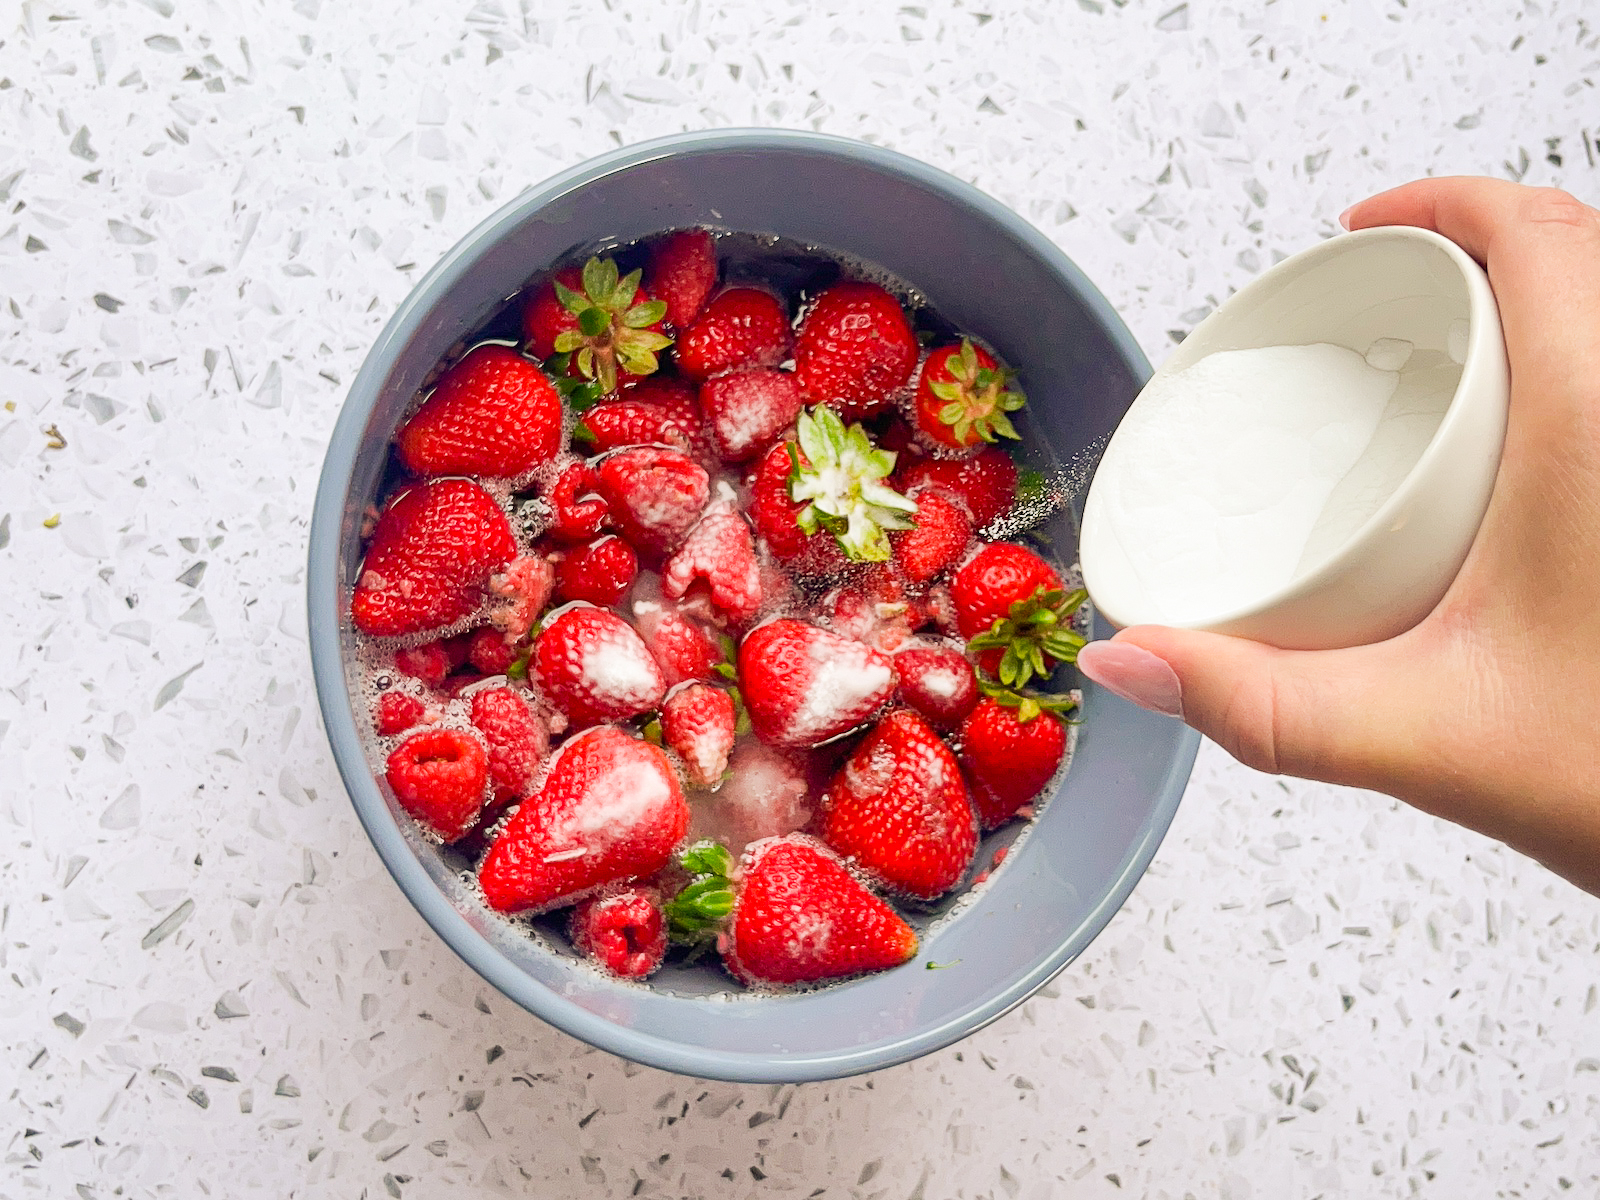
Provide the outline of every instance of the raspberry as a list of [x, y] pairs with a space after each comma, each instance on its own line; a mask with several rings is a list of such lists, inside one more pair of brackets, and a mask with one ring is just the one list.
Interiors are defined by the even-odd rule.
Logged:
[[628, 543], [611, 534], [570, 551], [556, 567], [556, 592], [562, 602], [585, 601], [601, 607], [613, 607], [620, 603], [637, 578], [639, 567], [637, 555]]
[[378, 698], [374, 713], [376, 732], [381, 736], [392, 736], [406, 731], [421, 723], [425, 714], [425, 707], [417, 697], [397, 690], [383, 692]]
[[400, 744], [390, 755], [386, 764], [386, 777], [399, 802], [408, 813], [447, 842], [458, 840], [471, 829], [481, 809], [488, 770], [487, 756], [483, 747], [466, 733], [450, 728], [431, 728], [415, 734]]
[[709, 587], [712, 602], [719, 611], [736, 624], [744, 624], [755, 616], [762, 603], [760, 572], [749, 527], [741, 516], [729, 509], [717, 509], [703, 518], [663, 569], [662, 586], [664, 594], [671, 599], [681, 599], [696, 579], [703, 579]]
[[488, 743], [488, 771], [493, 790], [493, 804], [498, 808], [516, 801], [524, 795], [549, 750], [549, 732], [544, 723], [529, 707], [520, 692], [510, 688], [490, 688], [473, 694], [470, 719]]
[[624, 886], [610, 889], [577, 905], [570, 920], [569, 934], [576, 948], [611, 973], [624, 978], [643, 978], [659, 967], [666, 951], [666, 931], [658, 893], [652, 887]]

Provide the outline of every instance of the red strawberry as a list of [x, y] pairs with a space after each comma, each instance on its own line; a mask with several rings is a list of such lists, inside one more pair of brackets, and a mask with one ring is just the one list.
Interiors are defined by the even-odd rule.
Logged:
[[925, 488], [909, 497], [918, 505], [914, 515], [915, 529], [890, 534], [895, 559], [908, 580], [916, 584], [926, 584], [959, 561], [965, 553], [972, 536], [971, 520], [966, 510], [935, 488]]
[[461, 637], [452, 637], [396, 650], [395, 667], [400, 672], [418, 679], [427, 687], [437, 689], [443, 685], [446, 678], [466, 660], [467, 645]]
[[821, 839], [889, 890], [923, 900], [933, 900], [956, 886], [976, 851], [977, 829], [967, 789], [954, 756], [922, 718], [910, 710], [899, 709], [878, 723], [850, 756], [821, 798]]
[[619, 604], [637, 579], [639, 567], [637, 555], [628, 543], [612, 535], [608, 535], [572, 550], [556, 566], [556, 594], [562, 602], [583, 601], [602, 607], [613, 607]]
[[850, 564], [834, 536], [824, 530], [808, 535], [798, 524], [797, 517], [807, 504], [791, 499], [789, 481], [794, 468], [793, 453], [803, 466], [810, 464], [794, 441], [786, 441], [773, 446], [762, 459], [749, 480], [751, 496], [748, 511], [756, 530], [774, 556], [800, 574], [825, 575], [840, 571]]
[[597, 476], [588, 464], [579, 462], [569, 465], [558, 476], [545, 497], [552, 513], [548, 532], [559, 540], [577, 542], [592, 540], [609, 523], [611, 514], [608, 504], [597, 492]]
[[666, 410], [687, 442], [688, 451], [695, 459], [710, 462], [715, 458], [715, 452], [700, 404], [696, 385], [678, 376], [659, 373], [638, 382], [625, 390], [623, 398], [653, 405]]
[[723, 927], [719, 942], [728, 970], [745, 984], [793, 985], [900, 966], [916, 954], [918, 941], [915, 933], [891, 907], [874, 895], [826, 848], [802, 834], [756, 842], [734, 873], [731, 855], [715, 844], [699, 844], [684, 855], [686, 867], [708, 867], [666, 906], [670, 925], [677, 940], [698, 940]]
[[1073, 619], [1087, 596], [1082, 590], [1067, 593], [1056, 570], [1031, 550], [1011, 543], [998, 542], [985, 545], [957, 571], [950, 584], [960, 634], [968, 639], [968, 651], [977, 655], [981, 666], [1008, 687], [1021, 687], [1036, 676], [1047, 677], [1058, 661], [1073, 661], [1085, 640], [1073, 630]]
[[637, 548], [658, 552], [670, 549], [692, 528], [709, 500], [709, 478], [705, 470], [680, 451], [650, 447], [642, 447], [616, 451], [598, 462], [597, 485], [619, 529]]
[[985, 544], [964, 564], [950, 582], [962, 637], [970, 638], [989, 630], [994, 622], [1008, 616], [1012, 604], [1029, 599], [1039, 591], [1059, 590], [1063, 586], [1059, 575], [1049, 563], [1027, 548], [1006, 541]]
[[678, 417], [666, 407], [630, 398], [634, 389], [629, 389], [622, 398], [598, 404], [586, 412], [573, 430], [574, 441], [584, 443], [592, 452], [601, 453], [626, 446], [663, 445], [686, 451], [691, 448], [691, 437], [681, 426]]
[[1021, 408], [1026, 401], [1021, 392], [1010, 385], [1015, 373], [1000, 366], [991, 353], [964, 338], [959, 344], [942, 347], [931, 352], [922, 366], [914, 399], [914, 412], [918, 431], [941, 447], [962, 450], [995, 441], [996, 437], [1019, 438], [1007, 414]]
[[880, 286], [862, 281], [845, 281], [823, 290], [801, 322], [795, 346], [796, 375], [807, 404], [830, 404], [848, 421], [880, 412], [909, 380], [919, 357], [919, 346], [898, 301]]
[[485, 676], [504, 675], [521, 655], [522, 651], [515, 640], [509, 638], [501, 631], [491, 626], [475, 630], [468, 641], [467, 660], [475, 670]]
[[375, 708], [374, 717], [376, 732], [381, 736], [393, 736], [416, 726], [423, 721], [426, 709], [420, 699], [408, 693], [396, 690], [388, 690], [379, 695]]
[[570, 903], [606, 885], [649, 877], [665, 867], [687, 831], [690, 811], [664, 751], [613, 726], [605, 726], [578, 734], [561, 747], [541, 788], [522, 803], [479, 867], [479, 879], [486, 901], [497, 911], [508, 913], [543, 911]]
[[659, 667], [636, 631], [613, 612], [597, 607], [579, 605], [566, 610], [544, 628], [535, 641], [533, 664], [539, 684], [550, 701], [578, 726], [630, 718], [657, 706], [666, 689]]
[[352, 618], [359, 631], [385, 638], [447, 627], [471, 615], [482, 603], [484, 586], [492, 572], [517, 555], [517, 545], [504, 512], [492, 496], [477, 484], [461, 479], [447, 479], [412, 487], [379, 516], [352, 599]]
[[562, 414], [561, 398], [540, 367], [505, 346], [483, 345], [471, 351], [439, 379], [431, 394], [396, 434], [396, 452], [403, 466], [421, 476], [469, 474], [494, 477], [519, 477], [554, 458], [561, 446]]
[[707, 230], [687, 229], [671, 234], [652, 247], [646, 271], [646, 284], [650, 294], [666, 305], [665, 321], [674, 329], [682, 331], [699, 315], [717, 279], [718, 269], [713, 238]]
[[725, 660], [723, 654], [703, 630], [672, 607], [655, 601], [637, 601], [633, 607], [640, 633], [660, 667], [666, 686], [671, 687], [689, 680], [709, 681], [716, 678], [716, 667]]
[[736, 715], [732, 699], [726, 691], [700, 683], [693, 683], [671, 693], [661, 705], [661, 719], [663, 742], [684, 760], [687, 776], [691, 783], [707, 789], [721, 782], [735, 738]]
[[459, 839], [471, 829], [482, 807], [488, 770], [485, 749], [470, 735], [450, 728], [431, 728], [415, 734], [400, 744], [388, 757], [385, 776], [404, 810], [448, 843]]
[[598, 895], [580, 902], [574, 909], [569, 922], [569, 935], [576, 949], [612, 974], [625, 979], [642, 979], [660, 967], [668, 940], [658, 892], [655, 888], [631, 885], [613, 885]]
[[543, 719], [530, 708], [521, 691], [505, 687], [485, 689], [472, 694], [470, 720], [483, 736], [488, 746], [488, 771], [493, 793], [491, 802], [496, 806], [505, 806], [518, 800], [524, 795], [549, 750], [549, 731]]
[[718, 508], [702, 518], [662, 569], [662, 591], [670, 599], [681, 599], [697, 579], [704, 580], [709, 588], [711, 601], [719, 611], [735, 624], [743, 624], [754, 618], [763, 601], [760, 571], [749, 527], [739, 514], [727, 508]]
[[752, 368], [727, 373], [708, 380], [701, 387], [698, 400], [709, 422], [712, 439], [718, 455], [726, 462], [740, 462], [755, 456], [796, 419], [801, 409], [801, 398], [792, 373], [769, 368]]
[[816, 746], [863, 723], [888, 700], [896, 683], [890, 658], [863, 644], [799, 620], [784, 618], [760, 626], [743, 640], [738, 656], [738, 675], [744, 699], [757, 735], [771, 746]]
[[955, 729], [979, 702], [977, 681], [972, 666], [961, 653], [950, 647], [919, 646], [903, 650], [895, 655], [894, 663], [900, 682], [900, 696], [936, 728], [950, 730]]
[[548, 559], [538, 555], [518, 557], [489, 579], [490, 602], [489, 617], [491, 624], [508, 639], [520, 640], [529, 633], [536, 619], [548, 604], [554, 588], [554, 570]]
[[961, 763], [972, 790], [974, 805], [985, 829], [994, 828], [1011, 818], [1022, 806], [1037, 797], [1059, 768], [1066, 749], [1066, 732], [1061, 720], [1036, 708], [1026, 719], [1018, 708], [991, 697], [984, 697], [966, 720], [961, 732], [962, 750]]
[[1004, 451], [989, 446], [972, 458], [960, 460], [921, 458], [904, 463], [896, 476], [896, 487], [905, 493], [930, 485], [939, 487], [964, 504], [971, 514], [975, 530], [982, 530], [1010, 508], [1016, 500], [1018, 472], [1014, 462]]
[[590, 258], [581, 268], [568, 268], [534, 291], [523, 313], [523, 327], [532, 353], [542, 360], [557, 354], [571, 354], [569, 373], [595, 382], [598, 395], [614, 393], [620, 385], [658, 370], [657, 352], [671, 345], [672, 339], [658, 331], [667, 306], [661, 302], [649, 300], [639, 288], [640, 271], [621, 278], [612, 259]]
[[736, 287], [721, 291], [678, 339], [675, 354], [680, 371], [698, 382], [725, 371], [746, 367], [774, 367], [789, 357], [792, 341], [789, 316], [783, 304], [771, 292], [749, 287]]
[[893, 653], [912, 636], [911, 603], [901, 582], [882, 566], [874, 565], [850, 583], [831, 590], [818, 602], [817, 609], [833, 631], [887, 653]]

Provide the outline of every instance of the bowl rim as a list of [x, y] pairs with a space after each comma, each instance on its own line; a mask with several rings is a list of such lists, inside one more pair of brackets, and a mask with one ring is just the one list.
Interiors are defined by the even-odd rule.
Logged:
[[[1150, 363], [1116, 310], [1058, 246], [1013, 210], [965, 181], [906, 154], [838, 135], [775, 128], [743, 127], [667, 135], [620, 148], [584, 161], [523, 192], [473, 227], [412, 288], [368, 351], [335, 421], [316, 492], [308, 548], [307, 601], [310, 656], [323, 723], [341, 778], [365, 832], [402, 893], [436, 934], [475, 972], [515, 1003], [564, 1032], [592, 1046], [636, 1062], [688, 1076], [742, 1083], [795, 1083], [838, 1078], [897, 1065], [953, 1044], [1011, 1011], [1078, 957], [1121, 908], [1161, 844], [1186, 788], [1200, 740], [1194, 730], [1182, 730], [1150, 811], [1109, 890], [1069, 938], [1006, 989], [960, 1016], [909, 1035], [894, 1035], [834, 1052], [779, 1056], [694, 1047], [618, 1025], [533, 980], [491, 944], [444, 895], [415, 856], [380, 792], [358, 733], [343, 671], [337, 567], [345, 505], [362, 436], [383, 380], [417, 325], [478, 258], [534, 212], [578, 187], [665, 156], [735, 150], [777, 150], [861, 161], [873, 170], [928, 189], [1002, 227], [1073, 290], [1136, 377], [1149, 378]], [[1101, 691], [1085, 679], [1085, 693]]]
[[[1459, 245], [1433, 230], [1407, 225], [1384, 225], [1340, 233], [1296, 253], [1268, 268], [1232, 295], [1190, 332], [1184, 343], [1217, 336], [1217, 330], [1234, 320], [1228, 311], [1239, 312], [1277, 285], [1283, 277], [1320, 268], [1324, 263], [1367, 244], [1418, 243], [1442, 251], [1460, 277], [1467, 300], [1468, 340], [1457, 383], [1439, 424], [1418, 457], [1389, 496], [1338, 548], [1310, 570], [1296, 576], [1249, 604], [1187, 620], [1164, 620], [1158, 623], [1175, 628], [1199, 630], [1228, 629], [1275, 614], [1331, 588], [1370, 548], [1375, 537], [1392, 524], [1400, 510], [1413, 502], [1424, 477], [1435, 472], [1445, 444], [1455, 441], [1457, 428], [1470, 420], [1464, 398], [1506, 409], [1507, 395], [1492, 384], [1497, 345], [1502, 337], [1497, 304], [1484, 269]], [[1157, 379], [1194, 364], [1173, 368], [1171, 355], [1145, 382], [1146, 390]], [[1097, 609], [1121, 628], [1150, 621], [1124, 622], [1094, 595]], [[1501, 344], [1497, 355], [1502, 362], [1505, 353]]]

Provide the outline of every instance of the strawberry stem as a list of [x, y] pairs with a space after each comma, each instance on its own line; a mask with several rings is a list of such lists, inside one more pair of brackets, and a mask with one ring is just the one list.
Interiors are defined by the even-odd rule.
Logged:
[[792, 469], [788, 482], [790, 497], [797, 503], [810, 501], [795, 517], [800, 529], [811, 536], [823, 529], [832, 534], [848, 558], [860, 562], [886, 562], [892, 553], [886, 531], [913, 528], [916, 503], [883, 484], [894, 470], [896, 454], [874, 446], [862, 424], [847, 427], [833, 410], [822, 405], [800, 415], [797, 424], [797, 437], [808, 464], [803, 466], [793, 445], [789, 447]]
[[662, 908], [667, 921], [669, 940], [678, 945], [693, 945], [710, 941], [723, 928], [733, 909], [735, 898], [731, 877], [736, 861], [727, 849], [715, 841], [703, 840], [688, 847], [680, 855], [680, 865], [694, 877]]

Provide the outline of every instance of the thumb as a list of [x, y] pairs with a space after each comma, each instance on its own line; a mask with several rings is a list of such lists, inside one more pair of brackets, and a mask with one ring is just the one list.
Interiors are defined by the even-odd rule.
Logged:
[[1090, 680], [1143, 707], [1181, 718], [1248, 766], [1258, 770], [1363, 786], [1392, 778], [1401, 765], [1415, 756], [1416, 734], [1411, 717], [1393, 699], [1406, 689], [1396, 686], [1403, 652], [1396, 641], [1341, 650], [1290, 652], [1232, 636], [1146, 625], [1127, 628], [1110, 641], [1091, 642], [1078, 653], [1077, 668]]

